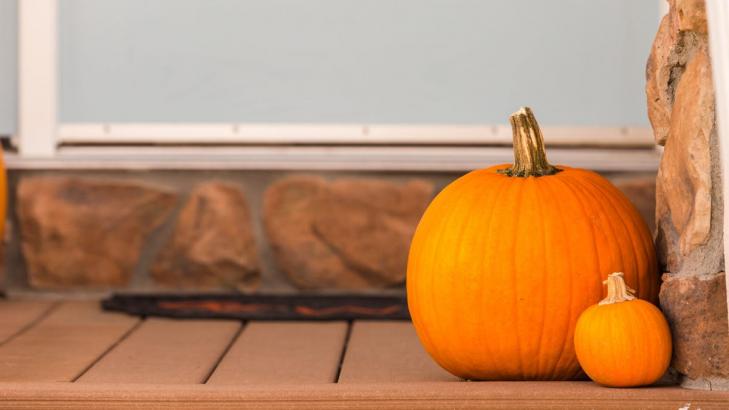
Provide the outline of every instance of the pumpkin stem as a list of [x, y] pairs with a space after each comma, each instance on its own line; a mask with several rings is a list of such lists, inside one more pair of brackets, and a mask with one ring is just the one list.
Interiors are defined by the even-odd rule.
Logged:
[[512, 114], [509, 119], [512, 127], [513, 137], [513, 145], [515, 161], [512, 167], [497, 172], [510, 176], [523, 177], [552, 175], [562, 171], [548, 163], [545, 150], [542, 133], [532, 111], [529, 107], [522, 107], [520, 110]]
[[607, 297], [598, 303], [600, 305], [604, 305], [627, 301], [636, 299], [635, 294], [634, 296], [635, 291], [627, 286], [623, 278], [624, 274], [621, 272], [616, 272], [609, 275], [607, 279], [602, 283], [607, 284]]

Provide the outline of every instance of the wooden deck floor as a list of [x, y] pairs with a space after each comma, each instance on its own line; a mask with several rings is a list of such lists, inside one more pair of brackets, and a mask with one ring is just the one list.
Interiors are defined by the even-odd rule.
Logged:
[[0, 407], [54, 408], [151, 406], [157, 408], [299, 407], [320, 408], [371, 408], [489, 407], [538, 408], [551, 407], [598, 408], [729, 408], [729, 393], [693, 391], [670, 386], [635, 389], [606, 389], [589, 382], [463, 382], [450, 375], [434, 364], [420, 346], [411, 323], [404, 322], [253, 322], [151, 319], [143, 320], [119, 314], [102, 312], [96, 301], [70, 301], [62, 302], [12, 300], [0, 302]]

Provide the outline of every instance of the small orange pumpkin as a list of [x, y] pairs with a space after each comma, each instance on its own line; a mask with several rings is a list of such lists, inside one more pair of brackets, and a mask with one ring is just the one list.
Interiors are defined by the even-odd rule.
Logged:
[[634, 298], [633, 290], [627, 287], [623, 279], [623, 272], [610, 274], [607, 280], [607, 297], [581, 314], [576, 325], [574, 343], [579, 363], [590, 378], [597, 383], [612, 387], [630, 387], [653, 384], [666, 372], [670, 362], [672, 351], [671, 335], [667, 321], [659, 309], [651, 303]]
[[472, 172], [451, 183], [436, 196], [422, 217], [412, 240], [407, 269], [407, 294], [410, 313], [418, 335], [427, 352], [445, 369], [462, 378], [486, 380], [555, 380], [575, 378], [581, 375], [573, 344], [574, 327], [580, 313], [603, 298], [603, 283], [606, 273], [621, 270], [642, 299], [656, 300], [658, 289], [657, 263], [651, 235], [636, 209], [620, 191], [598, 174], [582, 169], [550, 165], [547, 161], [541, 132], [531, 110], [523, 108], [510, 117], [514, 135], [515, 162]]

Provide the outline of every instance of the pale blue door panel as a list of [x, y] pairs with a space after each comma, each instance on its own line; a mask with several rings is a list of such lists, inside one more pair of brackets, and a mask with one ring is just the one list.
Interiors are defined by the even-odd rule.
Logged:
[[503, 123], [510, 112], [524, 104], [532, 105], [544, 125], [647, 125], [644, 90], [645, 63], [658, 22], [658, 0], [147, 0], [60, 0], [60, 118], [67, 122], [196, 122], [445, 123]]

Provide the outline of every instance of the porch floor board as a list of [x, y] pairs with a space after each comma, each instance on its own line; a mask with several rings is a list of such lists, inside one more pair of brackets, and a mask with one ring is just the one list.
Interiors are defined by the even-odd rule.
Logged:
[[410, 322], [395, 322], [362, 321], [354, 323], [346, 354], [343, 361], [339, 383], [391, 383], [414, 382], [455, 381], [459, 380], [438, 366], [427, 354], [420, 344], [414, 328]]
[[174, 384], [194, 384], [206, 381], [216, 362], [224, 352], [231, 339], [241, 328], [240, 323], [229, 321], [215, 321], [193, 320], [185, 321], [153, 318], [144, 321], [125, 338], [77, 379], [77, 383]]
[[554, 407], [565, 408], [729, 408], [729, 392], [687, 390], [676, 386], [659, 386], [635, 389], [608, 389], [586, 382], [463, 382], [436, 366], [421, 347], [410, 323], [366, 321], [344, 322], [247, 322], [211, 320], [142, 319], [101, 311], [98, 302], [12, 300], [0, 302], [0, 408], [127, 408], [137, 406], [160, 408], [419, 408], [447, 407], [534, 408]]
[[347, 322], [250, 322], [243, 330], [206, 383], [231, 385], [332, 383], [336, 381], [337, 374], [348, 326]]

